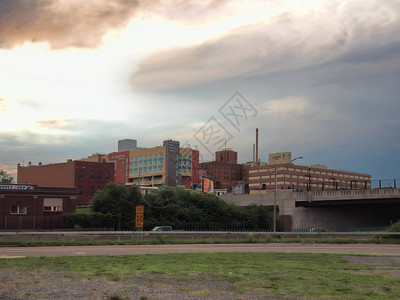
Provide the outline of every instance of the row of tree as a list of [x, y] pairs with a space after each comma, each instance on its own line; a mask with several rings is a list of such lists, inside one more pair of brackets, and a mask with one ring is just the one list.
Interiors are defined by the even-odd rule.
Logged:
[[109, 183], [105, 190], [98, 191], [93, 198], [91, 204], [93, 214], [85, 217], [64, 216], [64, 223], [79, 225], [83, 227], [110, 227], [110, 223], [117, 230], [132, 230], [135, 225], [135, 209], [137, 205], [144, 205], [144, 230], [150, 230], [156, 226], [171, 226], [175, 229], [188, 230], [222, 230], [226, 229], [237, 230], [272, 229], [272, 207], [260, 206], [238, 207], [227, 203], [215, 195], [179, 188], [165, 188], [151, 192], [143, 196], [137, 186], [127, 187], [113, 183]]

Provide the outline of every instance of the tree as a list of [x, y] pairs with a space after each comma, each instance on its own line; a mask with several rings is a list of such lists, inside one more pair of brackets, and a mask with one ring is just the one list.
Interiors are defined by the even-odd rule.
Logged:
[[105, 190], [101, 190], [96, 193], [92, 199], [91, 203], [92, 207], [92, 211], [104, 214], [110, 214], [114, 217], [116, 222], [114, 228], [119, 230], [126, 229], [132, 230], [134, 228], [135, 218], [135, 211], [136, 205], [141, 205], [143, 200], [139, 188], [135, 186], [129, 187], [111, 182], [106, 186]]
[[213, 194], [205, 194], [197, 191], [187, 190], [180, 188], [164, 188], [148, 194], [144, 198], [145, 207], [144, 214], [144, 226], [147, 231], [156, 226], [171, 226], [175, 229], [197, 230], [202, 229], [222, 230], [231, 229], [271, 229], [272, 224], [271, 217], [271, 207], [266, 207], [252, 206], [248, 208], [244, 207], [237, 207], [226, 202]]
[[7, 172], [1, 169], [0, 170], [0, 183], [4, 183], [9, 184], [13, 183], [13, 177], [8, 174], [7, 173]]

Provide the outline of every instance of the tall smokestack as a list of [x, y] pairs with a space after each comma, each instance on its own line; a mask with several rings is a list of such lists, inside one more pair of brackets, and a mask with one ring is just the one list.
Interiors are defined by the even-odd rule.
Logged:
[[255, 144], [253, 144], [253, 163], [255, 163]]
[[256, 128], [256, 163], [258, 166], [258, 128]]

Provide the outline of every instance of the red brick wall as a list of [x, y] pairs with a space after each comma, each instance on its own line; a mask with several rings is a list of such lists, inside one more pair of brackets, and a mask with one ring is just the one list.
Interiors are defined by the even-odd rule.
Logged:
[[215, 159], [216, 162], [220, 162], [227, 163], [237, 164], [237, 152], [230, 150], [223, 150], [215, 153], [216, 158]]
[[[71, 161], [64, 163], [54, 164], [38, 166], [18, 167], [17, 180], [18, 184], [34, 184], [46, 187], [76, 187], [83, 192], [77, 196], [77, 205], [88, 205], [94, 193], [99, 189], [103, 190], [108, 182], [114, 181], [114, 163], [79, 161]], [[90, 174], [92, 171], [94, 175], [93, 179], [90, 178]], [[107, 171], [109, 175], [108, 181], [105, 177]], [[79, 178], [79, 172], [82, 172], [82, 179]], [[98, 178], [98, 171], [101, 175], [99, 180]]]
[[[76, 161], [75, 176], [75, 181], [74, 186], [81, 190], [81, 194], [78, 194], [77, 199], [77, 205], [88, 205], [94, 193], [98, 190], [103, 190], [108, 182], [114, 181], [114, 163], [110, 163], [102, 162], [100, 163], [94, 162]], [[82, 178], [80, 178], [79, 174], [80, 170], [82, 173]], [[94, 177], [91, 179], [91, 172], [93, 172]], [[106, 176], [107, 171], [109, 178], [107, 181]]]
[[114, 181], [117, 183], [125, 184], [125, 183], [129, 182], [129, 164], [130, 158], [129, 151], [126, 151], [122, 152], [116, 152], [108, 154], [108, 161], [115, 161], [115, 176]]
[[71, 162], [51, 164], [39, 166], [39, 165], [23, 167], [18, 167], [17, 174], [17, 184], [35, 184], [40, 186], [57, 187], [74, 187], [74, 176], [75, 162], [71, 161]]
[[[200, 183], [199, 172], [200, 167], [199, 164], [199, 151], [197, 150], [192, 150], [192, 170], [191, 183], [194, 184], [198, 184]], [[190, 184], [189, 187], [190, 189]]]

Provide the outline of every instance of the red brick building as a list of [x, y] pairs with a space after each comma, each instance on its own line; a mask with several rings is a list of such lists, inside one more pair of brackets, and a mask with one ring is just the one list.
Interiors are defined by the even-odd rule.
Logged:
[[100, 162], [76, 161], [71, 160], [64, 163], [60, 163], [44, 165], [32, 165], [24, 167], [18, 165], [17, 174], [17, 184], [33, 184], [41, 186], [54, 187], [74, 187], [78, 189], [78, 193], [76, 201], [76, 205], [88, 205], [90, 200], [97, 190], [103, 190], [108, 182], [114, 181], [114, 163]]
[[77, 188], [63, 187], [64, 188], [54, 187], [43, 187], [36, 185], [0, 184], [0, 230], [25, 229], [54, 229], [61, 228], [61, 220], [60, 216], [63, 214], [71, 214], [75, 212], [77, 194], [78, 192]]
[[237, 152], [228, 149], [226, 150], [218, 151], [215, 155], [215, 161], [209, 162], [200, 163], [200, 169], [204, 173], [205, 171], [206, 176], [210, 178], [214, 181], [214, 189], [227, 189], [229, 193], [235, 185], [239, 183], [243, 182], [243, 165], [237, 163]]

